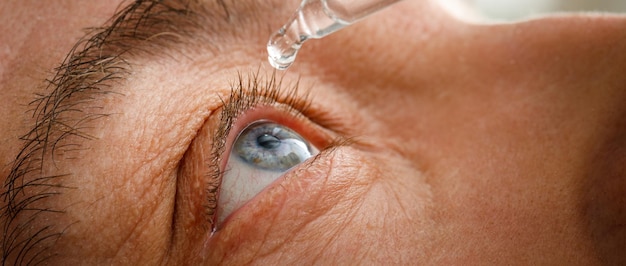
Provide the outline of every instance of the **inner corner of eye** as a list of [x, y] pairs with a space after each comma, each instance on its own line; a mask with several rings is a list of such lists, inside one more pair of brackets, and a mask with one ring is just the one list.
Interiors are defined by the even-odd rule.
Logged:
[[218, 200], [218, 224], [234, 211], [242, 206], [266, 187], [282, 176], [285, 172], [319, 153], [318, 149], [307, 140], [290, 128], [276, 122], [265, 120], [259, 120], [245, 126], [237, 136], [233, 143], [227, 160], [226, 169], [222, 178]]

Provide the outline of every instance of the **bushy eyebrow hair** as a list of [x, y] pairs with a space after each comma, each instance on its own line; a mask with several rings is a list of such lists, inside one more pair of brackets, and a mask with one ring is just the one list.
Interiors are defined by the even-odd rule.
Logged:
[[66, 229], [43, 221], [54, 221], [56, 216], [62, 214], [64, 210], [48, 207], [46, 202], [72, 188], [62, 185], [60, 178], [70, 173], [49, 174], [44, 171], [44, 164], [54, 164], [55, 157], [71, 158], [72, 151], [80, 150], [79, 139], [94, 139], [88, 132], [95, 119], [107, 116], [98, 99], [107, 94], [120, 93], [114, 90], [115, 86], [132, 71], [128, 58], [139, 55], [149, 56], [171, 48], [183, 41], [192, 42], [198, 31], [217, 31], [218, 25], [229, 21], [230, 14], [226, 4], [220, 0], [202, 3], [192, 0], [135, 0], [120, 10], [102, 27], [88, 29], [87, 34], [72, 48], [51, 79], [47, 80], [46, 94], [37, 95], [36, 99], [30, 103], [34, 124], [31, 130], [22, 136], [23, 147], [16, 157], [0, 194], [0, 228], [2, 236], [0, 244], [2, 264], [37, 264], [56, 255], [50, 248]]

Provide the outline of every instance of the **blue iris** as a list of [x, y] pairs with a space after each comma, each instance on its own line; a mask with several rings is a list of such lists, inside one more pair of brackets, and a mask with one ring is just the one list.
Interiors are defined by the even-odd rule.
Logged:
[[253, 123], [243, 130], [235, 142], [233, 152], [242, 160], [252, 166], [266, 170], [277, 171], [285, 171], [311, 157], [313, 153], [312, 149], [308, 143], [299, 135], [291, 129], [275, 123], [266, 121]]

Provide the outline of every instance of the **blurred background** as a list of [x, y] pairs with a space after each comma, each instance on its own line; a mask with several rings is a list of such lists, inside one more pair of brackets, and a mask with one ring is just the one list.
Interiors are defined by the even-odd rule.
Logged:
[[495, 22], [517, 21], [548, 14], [552, 14], [562, 12], [599, 12], [626, 13], [626, 0], [435, 0], [439, 3], [452, 14], [464, 20], [482, 23]]

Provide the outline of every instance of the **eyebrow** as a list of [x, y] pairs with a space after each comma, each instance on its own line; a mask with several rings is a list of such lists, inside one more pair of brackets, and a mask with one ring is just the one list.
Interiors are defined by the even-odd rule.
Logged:
[[[238, 4], [237, 11], [250, 6], [237, 1], [227, 4], [222, 0], [209, 1], [177, 0], [164, 1], [156, 0], [136, 0], [121, 9], [102, 27], [88, 29], [88, 33], [72, 48], [51, 79], [47, 80], [46, 94], [37, 95], [37, 99], [31, 102], [34, 127], [23, 136], [24, 146], [18, 154], [4, 183], [4, 190], [0, 195], [3, 204], [0, 208], [0, 222], [2, 229], [1, 255], [3, 264], [8, 262], [9, 258], [20, 264], [40, 263], [54, 254], [44, 255], [45, 251], [62, 235], [62, 231], [51, 225], [32, 228], [44, 213], [48, 220], [55, 220], [48, 215], [62, 214], [63, 210], [46, 208], [42, 203], [61, 194], [65, 189], [75, 189], [61, 185], [58, 179], [69, 174], [57, 175], [44, 175], [43, 164], [54, 163], [55, 159], [80, 148], [77, 139], [95, 139], [88, 133], [94, 120], [108, 116], [99, 105], [98, 98], [111, 93], [121, 93], [114, 90], [115, 85], [131, 74], [131, 66], [128, 59], [136, 56], [147, 57], [161, 55], [167, 50], [180, 48], [182, 44], [198, 44], [217, 50], [220, 43], [215, 39], [226, 34], [243, 34], [231, 29], [240, 28], [249, 29], [255, 25], [240, 25], [244, 23], [259, 23], [254, 19], [233, 19], [230, 8]], [[250, 17], [258, 17], [258, 12], [251, 12]]]

